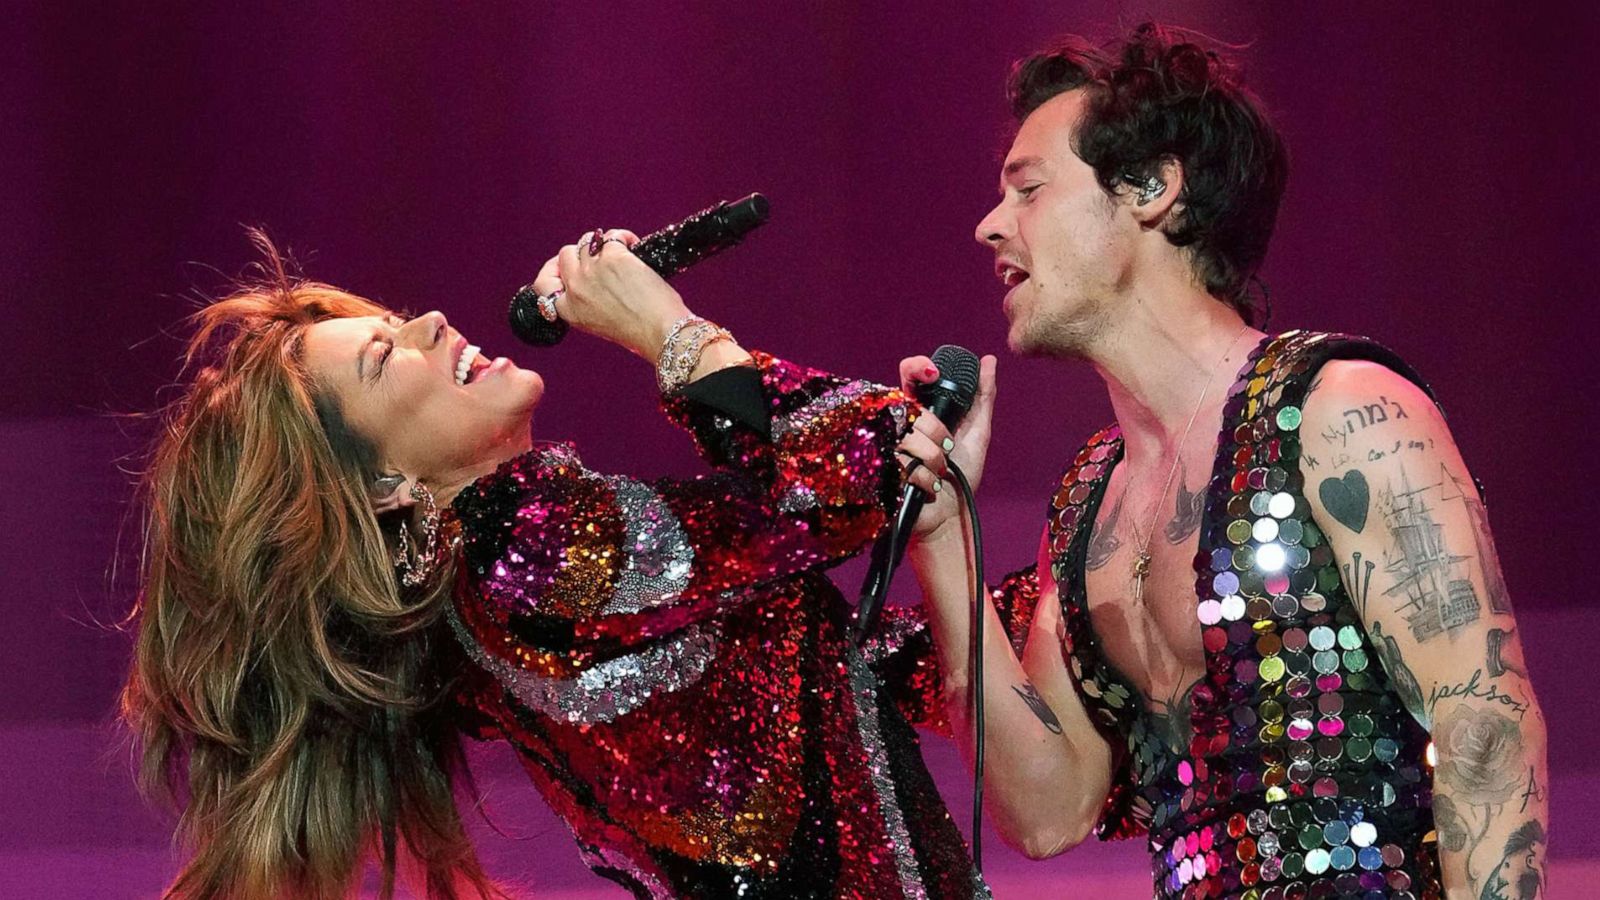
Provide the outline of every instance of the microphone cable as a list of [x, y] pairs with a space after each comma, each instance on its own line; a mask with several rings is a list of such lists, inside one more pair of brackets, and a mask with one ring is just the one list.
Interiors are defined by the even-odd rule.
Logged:
[[969, 570], [972, 577], [972, 595], [969, 658], [971, 674], [969, 681], [969, 702], [972, 706], [975, 736], [974, 773], [971, 850], [976, 871], [982, 876], [982, 814], [985, 764], [984, 643], [986, 586], [981, 528], [974, 495], [969, 482], [961, 468], [947, 454], [946, 465], [961, 490], [965, 512], [971, 525], [971, 542], [972, 560]]

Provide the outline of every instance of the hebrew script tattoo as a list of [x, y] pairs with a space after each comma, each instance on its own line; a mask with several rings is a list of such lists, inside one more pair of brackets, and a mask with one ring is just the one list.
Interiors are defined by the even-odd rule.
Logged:
[[1057, 735], [1063, 734], [1063, 729], [1056, 715], [1031, 683], [1025, 682], [1021, 686], [1013, 685], [1012, 689], [1024, 702], [1035, 716], [1039, 719], [1046, 729]]
[[1399, 401], [1389, 401], [1386, 396], [1379, 396], [1379, 402], [1343, 410], [1343, 423], [1327, 427], [1321, 435], [1327, 443], [1347, 446], [1350, 435], [1377, 425], [1388, 422], [1392, 419], [1396, 421], [1410, 418]]

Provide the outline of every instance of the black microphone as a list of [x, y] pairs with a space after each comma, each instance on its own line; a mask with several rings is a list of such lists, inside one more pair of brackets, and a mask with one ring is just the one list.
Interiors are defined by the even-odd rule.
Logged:
[[[921, 489], [908, 483], [903, 490], [897, 514], [891, 528], [881, 535], [874, 547], [871, 564], [863, 586], [857, 612], [858, 639], [864, 640], [876, 628], [894, 571], [901, 561], [910, 538], [912, 526], [925, 503]], [[978, 389], [980, 368], [979, 358], [964, 347], [946, 344], [939, 347], [931, 357], [939, 373], [937, 381], [916, 386], [913, 393], [929, 414], [933, 414], [953, 432], [973, 403]]]
[[[706, 258], [738, 244], [748, 232], [765, 223], [769, 216], [769, 202], [761, 193], [753, 193], [738, 201], [720, 203], [644, 237], [632, 248], [632, 252], [663, 278], [668, 279]], [[548, 321], [537, 310], [538, 293], [529, 285], [525, 285], [513, 296], [509, 311], [510, 324], [518, 338], [533, 346], [551, 346], [560, 342], [570, 329], [565, 320]]]

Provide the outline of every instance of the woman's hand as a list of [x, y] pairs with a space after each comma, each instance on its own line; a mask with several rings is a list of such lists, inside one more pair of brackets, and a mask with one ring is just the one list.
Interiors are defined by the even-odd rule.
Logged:
[[557, 314], [575, 328], [617, 344], [654, 363], [672, 323], [689, 313], [682, 298], [670, 285], [628, 250], [640, 240], [630, 231], [613, 228], [596, 237], [594, 232], [587, 233], [575, 244], [566, 245], [542, 267], [532, 287], [543, 296], [561, 290], [555, 306]]
[[[975, 493], [980, 483], [991, 433], [991, 421], [996, 390], [996, 357], [987, 354], [981, 360], [978, 390], [971, 408], [963, 419], [954, 435], [932, 413], [921, 415], [896, 449], [904, 469], [914, 460], [922, 463], [907, 476], [908, 481], [922, 489], [927, 501], [913, 528], [912, 541], [944, 540], [952, 536], [961, 540], [959, 488], [949, 476], [945, 449], [966, 476]], [[936, 381], [939, 373], [928, 356], [917, 356], [902, 360], [900, 365], [901, 387], [910, 396], [917, 385]]]

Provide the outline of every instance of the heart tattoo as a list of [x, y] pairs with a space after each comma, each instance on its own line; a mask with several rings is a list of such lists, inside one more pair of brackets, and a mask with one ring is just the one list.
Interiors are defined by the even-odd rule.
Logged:
[[1327, 478], [1319, 485], [1319, 495], [1323, 504], [1337, 521], [1356, 533], [1362, 532], [1368, 518], [1369, 488], [1365, 476], [1358, 470], [1350, 470], [1341, 478]]

